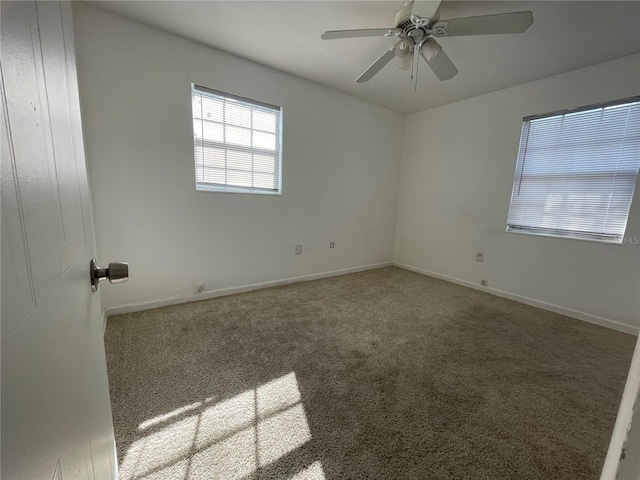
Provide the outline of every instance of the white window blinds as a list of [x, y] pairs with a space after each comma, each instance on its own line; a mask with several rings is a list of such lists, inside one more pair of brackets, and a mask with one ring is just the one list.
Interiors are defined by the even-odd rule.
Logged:
[[508, 218], [507, 231], [525, 233], [587, 239], [613, 243], [622, 243], [640, 165], [640, 96], [631, 99], [551, 114], [524, 118], [516, 170]]
[[280, 193], [281, 187], [281, 108], [263, 103], [197, 86], [192, 84], [192, 100], [196, 189], [200, 190], [257, 193]]

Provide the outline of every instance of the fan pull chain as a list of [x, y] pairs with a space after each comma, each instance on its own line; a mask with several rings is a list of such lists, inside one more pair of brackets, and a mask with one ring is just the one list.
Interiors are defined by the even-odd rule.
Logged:
[[[415, 75], [414, 92], [417, 92], [418, 76], [419, 63], [420, 57], [419, 53], [420, 54], [422, 46], [422, 42], [418, 44], [417, 48], [414, 48], [414, 57], [415, 71]], [[413, 79], [413, 74], [412, 77]]]
[[413, 53], [413, 57], [411, 67], [411, 79], [417, 78], [417, 64], [419, 59], [418, 56], [418, 51], [421, 45], [417, 44], [414, 47], [412, 51]]
[[415, 49], [418, 47], [414, 47], [413, 53], [414, 52], [411, 65], [411, 68], [410, 77], [412, 81], [414, 78], [415, 60]]

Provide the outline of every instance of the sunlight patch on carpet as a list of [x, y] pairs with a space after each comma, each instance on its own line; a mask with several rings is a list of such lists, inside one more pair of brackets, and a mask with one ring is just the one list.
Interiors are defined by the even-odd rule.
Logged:
[[286, 454], [294, 450], [310, 440], [311, 436], [303, 406], [298, 404], [287, 410], [258, 423], [257, 429], [259, 461], [260, 467], [273, 463]]
[[159, 424], [170, 421], [171, 419], [186, 413], [199, 409], [203, 404], [203, 402], [195, 402], [195, 403], [185, 406], [179, 408], [163, 415], [159, 415], [151, 419], [145, 421], [140, 424], [138, 428], [139, 431], [145, 430]]
[[[245, 478], [265, 467], [273, 464], [310, 441], [312, 437], [303, 405], [295, 373], [291, 372], [258, 387], [241, 393], [231, 398], [214, 403], [214, 397], [177, 408], [172, 411], [141, 422], [138, 428], [138, 438], [131, 444], [120, 467], [120, 478], [124, 480], [179, 478], [216, 478], [235, 479]], [[291, 478], [297, 479], [324, 480], [324, 473], [320, 462], [316, 461]]]

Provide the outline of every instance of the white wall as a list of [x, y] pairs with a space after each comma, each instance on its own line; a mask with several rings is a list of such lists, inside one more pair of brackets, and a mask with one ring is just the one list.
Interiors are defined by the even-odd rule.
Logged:
[[[79, 77], [90, 178], [92, 185], [100, 261], [123, 260], [130, 262], [132, 276], [128, 285], [100, 287], [106, 308], [191, 293], [194, 283], [202, 281], [208, 291], [392, 261], [476, 286], [485, 277], [492, 292], [512, 294], [552, 305], [588, 320], [610, 319], [637, 329], [640, 325], [640, 244], [620, 246], [504, 233], [523, 116], [640, 94], [640, 55], [636, 55], [409, 115], [401, 115], [297, 78], [145, 26], [81, 3], [74, 5]], [[190, 82], [284, 106], [283, 195], [278, 197], [195, 191], [190, 114]], [[626, 236], [640, 238], [640, 192], [637, 188]], [[474, 262], [475, 251], [485, 251], [484, 263]], [[303, 254], [297, 257], [292, 251], [295, 244], [303, 243]]]
[[[640, 244], [608, 245], [574, 240], [549, 238], [504, 233], [518, 150], [522, 117], [640, 94], [640, 55], [635, 55], [405, 116], [405, 121], [394, 261], [415, 268], [477, 285], [485, 278], [494, 289], [577, 311], [572, 313], [594, 321], [601, 317], [638, 328], [640, 324]], [[640, 236], [640, 187], [637, 186], [626, 233], [635, 242]], [[483, 264], [475, 261], [475, 251], [486, 252]]]
[[[303, 80], [139, 24], [81, 3], [74, 6], [79, 78], [87, 154], [93, 196], [100, 263], [121, 259], [130, 263], [130, 283], [121, 286], [102, 285], [103, 304], [106, 308], [182, 294], [190, 294], [196, 282], [205, 282], [205, 291], [392, 261], [402, 130], [401, 115]], [[190, 102], [190, 82], [283, 106], [283, 196], [199, 192], [195, 191]], [[303, 244], [303, 255], [294, 255], [294, 244]], [[337, 248], [328, 249], [332, 240]]]

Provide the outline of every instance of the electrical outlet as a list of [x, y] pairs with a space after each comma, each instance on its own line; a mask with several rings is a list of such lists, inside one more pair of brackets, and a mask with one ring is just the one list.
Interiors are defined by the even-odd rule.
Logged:
[[476, 255], [476, 261], [479, 262], [483, 262], [484, 258], [484, 253], [482, 252], [477, 252]]
[[295, 254], [298, 255], [302, 254], [302, 246], [303, 245], [299, 244], [295, 246]]
[[335, 243], [334, 242], [330, 242], [330, 247], [332, 250], [335, 246]]
[[194, 291], [195, 294], [198, 294], [202, 292], [204, 288], [204, 283], [200, 282], [195, 284]]
[[486, 286], [488, 286], [488, 280], [484, 279], [481, 280], [481, 285]]

